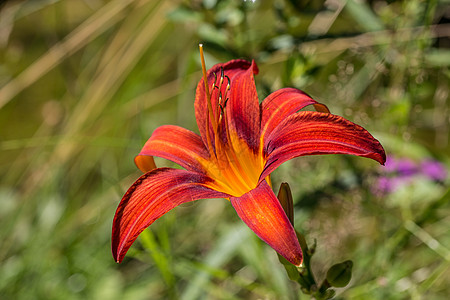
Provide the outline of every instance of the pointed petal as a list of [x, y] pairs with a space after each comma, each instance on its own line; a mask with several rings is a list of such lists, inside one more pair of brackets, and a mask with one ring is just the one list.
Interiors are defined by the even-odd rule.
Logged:
[[158, 128], [154, 131], [152, 135], [146, 143], [141, 151], [135, 159], [135, 162], [139, 169], [145, 172], [152, 170], [152, 166], [148, 163], [151, 156], [158, 156], [173, 161], [186, 169], [186, 170], [204, 173], [203, 167], [210, 156], [199, 135], [181, 127], [170, 125], [166, 125]]
[[229, 197], [229, 195], [217, 192], [205, 186], [212, 180], [210, 178], [198, 173], [175, 169], [165, 168], [161, 168], [145, 174], [138, 179], [129, 189], [122, 199], [116, 211], [113, 223], [112, 232], [112, 250], [114, 259], [120, 263], [130, 247], [144, 229], [151, 225], [154, 221], [173, 208], [183, 203], [200, 199]]
[[259, 102], [254, 79], [254, 74], [258, 73], [257, 67], [254, 61], [253, 61], [250, 67], [244, 71], [236, 74], [232, 77], [229, 74], [231, 81], [231, 85], [227, 104], [226, 108], [227, 112], [228, 123], [231, 131], [235, 132], [241, 138], [247, 142], [250, 148], [256, 150], [259, 148], [260, 128], [260, 115]]
[[292, 115], [282, 122], [279, 125], [266, 139], [264, 149], [267, 159], [266, 166], [260, 178], [261, 181], [276, 168], [284, 162], [295, 157], [307, 155], [328, 154], [350, 154], [373, 159], [383, 165], [386, 159], [385, 151], [379, 142], [370, 133], [360, 126], [349, 121], [339, 116], [318, 112], [304, 111]]
[[[257, 74], [258, 70], [255, 64], [244, 60], [233, 60], [226, 63], [213, 66], [207, 73], [209, 87], [211, 88], [216, 79], [217, 86], [221, 75], [221, 68], [223, 68], [225, 77], [227, 75], [231, 82], [230, 89], [227, 96], [228, 100], [225, 108], [229, 111], [228, 116], [230, 127], [237, 131], [239, 135], [245, 139], [250, 139], [252, 144], [255, 144], [255, 139], [259, 134], [259, 104], [253, 77], [253, 74]], [[197, 87], [196, 93], [195, 108], [196, 119], [203, 142], [207, 146], [206, 133], [209, 125], [210, 135], [214, 145], [214, 133], [211, 120], [207, 121], [208, 112], [207, 99], [203, 79], [201, 79]], [[225, 92], [228, 81], [226, 78], [220, 89], [216, 88], [211, 91], [212, 108], [215, 116], [220, 113], [219, 108], [218, 97], [220, 93], [225, 97]]]
[[302, 262], [302, 252], [295, 232], [283, 209], [278, 200], [266, 181], [262, 181], [258, 187], [238, 198], [234, 197], [230, 199], [232, 204], [240, 218], [265, 242], [281, 255], [293, 264], [299, 266]]
[[325, 105], [319, 103], [314, 100], [308, 95], [302, 91], [294, 88], [284, 88], [271, 93], [261, 104], [261, 137], [264, 143], [264, 137], [271, 133], [276, 128], [278, 124], [292, 114], [309, 105], [314, 105], [317, 110], [323, 112], [329, 112]]

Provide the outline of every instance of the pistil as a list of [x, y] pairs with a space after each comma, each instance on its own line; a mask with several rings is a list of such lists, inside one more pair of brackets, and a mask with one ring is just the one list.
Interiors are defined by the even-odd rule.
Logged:
[[207, 99], [208, 113], [208, 115], [206, 119], [206, 137], [208, 145], [208, 147], [211, 157], [216, 157], [217, 159], [217, 155], [212, 145], [212, 138], [211, 138], [209, 125], [210, 119], [210, 115], [213, 128], [214, 131], [217, 132], [217, 124], [215, 123], [213, 110], [212, 109], [211, 99], [211, 95], [209, 91], [209, 87], [208, 85], [206, 69], [203, 51], [203, 44], [199, 44], [200, 55], [201, 59], [203, 77]]

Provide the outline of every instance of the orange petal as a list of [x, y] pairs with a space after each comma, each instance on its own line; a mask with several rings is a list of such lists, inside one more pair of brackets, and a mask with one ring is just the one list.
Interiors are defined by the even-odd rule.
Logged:
[[302, 262], [302, 252], [294, 229], [287, 217], [280, 203], [266, 181], [262, 181], [258, 187], [238, 198], [234, 197], [230, 199], [232, 204], [240, 218], [265, 242], [281, 255], [293, 264], [299, 266]]
[[[221, 69], [223, 68], [225, 76], [228, 76], [231, 82], [227, 98], [229, 99], [224, 109], [228, 109], [228, 121], [233, 130], [236, 130], [240, 136], [246, 140], [250, 139], [259, 142], [255, 137], [259, 137], [259, 103], [253, 78], [253, 74], [257, 74], [258, 70], [256, 64], [243, 60], [232, 60], [226, 63], [213, 66], [207, 73], [209, 87], [211, 88], [215, 80], [218, 82], [221, 76]], [[214, 146], [215, 136], [215, 132], [212, 127], [212, 121], [207, 121], [208, 111], [207, 99], [203, 79], [201, 79], [197, 87], [195, 105], [195, 113], [198, 127], [202, 138], [205, 145], [207, 145], [207, 127], [210, 131], [211, 140]], [[215, 118], [220, 112], [218, 100], [219, 93], [225, 98], [225, 90], [229, 79], [225, 78], [224, 82], [220, 88], [215, 88], [211, 90], [211, 94], [212, 107]]]
[[325, 110], [326, 106], [315, 101], [308, 95], [302, 91], [294, 88], [284, 88], [271, 93], [261, 104], [261, 139], [268, 135], [284, 120], [290, 115], [297, 112], [308, 105], [314, 105], [318, 109]]
[[150, 172], [151, 171], [157, 168], [153, 156], [145, 155], [137, 155], [134, 160], [137, 167], [144, 173]]
[[254, 74], [258, 73], [257, 67], [254, 60], [249, 68], [242, 72], [236, 72], [232, 75], [228, 73], [231, 80], [231, 85], [229, 95], [229, 99], [226, 106], [229, 129], [237, 134], [237, 136], [246, 141], [249, 147], [254, 150], [258, 150], [260, 143], [259, 144], [260, 132], [260, 113], [259, 102], [254, 79]]
[[186, 169], [186, 170], [204, 173], [204, 166], [209, 157], [208, 152], [203, 143], [199, 135], [181, 127], [170, 125], [166, 125], [160, 127], [155, 130], [150, 138], [146, 143], [141, 151], [135, 159], [136, 165], [143, 171], [150, 171], [151, 162], [147, 157], [156, 156], [161, 157], [173, 161]]
[[211, 198], [227, 198], [229, 195], [215, 191], [203, 186], [212, 180], [201, 174], [184, 170], [165, 168], [161, 168], [145, 174], [138, 179], [129, 189], [122, 199], [116, 211], [113, 222], [112, 233], [112, 251], [114, 259], [119, 263], [122, 261], [126, 253], [141, 232], [146, 228], [151, 225], [154, 221], [173, 208], [183, 203], [200, 199]]
[[379, 142], [366, 130], [360, 126], [349, 121], [339, 116], [326, 113], [304, 111], [292, 115], [279, 124], [279, 125], [271, 134], [266, 137], [264, 148], [265, 154], [267, 158], [267, 162], [263, 172], [260, 178], [261, 181], [275, 169], [284, 162], [295, 157], [307, 155], [330, 154], [350, 154], [373, 159], [382, 164], [384, 164], [386, 157], [385, 151]]

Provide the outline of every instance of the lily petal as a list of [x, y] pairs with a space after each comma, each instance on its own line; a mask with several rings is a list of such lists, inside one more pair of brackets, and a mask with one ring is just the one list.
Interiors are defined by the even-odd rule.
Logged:
[[246, 141], [251, 149], [257, 150], [259, 146], [260, 130], [260, 113], [259, 102], [254, 79], [254, 74], [258, 74], [258, 68], [253, 60], [252, 63], [244, 72], [236, 72], [232, 76], [228, 75], [231, 80], [231, 86], [229, 96], [229, 100], [226, 107], [227, 113], [228, 123], [232, 132], [236, 132], [239, 137]]
[[307, 155], [328, 154], [350, 154], [373, 159], [383, 165], [386, 159], [385, 151], [379, 142], [369, 132], [360, 126], [349, 121], [339, 116], [323, 113], [307, 111], [303, 111], [292, 115], [279, 124], [271, 134], [266, 137], [264, 148], [267, 159], [266, 165], [260, 177], [260, 182], [275, 169], [284, 162], [295, 157]]
[[323, 112], [329, 112], [325, 105], [319, 103], [302, 91], [294, 88], [283, 88], [272, 93], [264, 99], [260, 106], [261, 106], [261, 138], [264, 143], [264, 137], [270, 134], [277, 126], [282, 121], [292, 114], [297, 112], [308, 105], [315, 105], [316, 110], [319, 110]]
[[[210, 89], [216, 79], [216, 85], [219, 85], [221, 74], [221, 68], [224, 72], [224, 75], [228, 77], [230, 81], [230, 90], [226, 96], [225, 93], [228, 79], [224, 78], [223, 84], [218, 88], [210, 90], [211, 94], [212, 108], [214, 115], [220, 114], [218, 101], [220, 93], [222, 97], [226, 97], [230, 100], [222, 99], [227, 104], [222, 108], [228, 110], [228, 121], [231, 128], [238, 133], [238, 135], [246, 140], [250, 140], [252, 145], [258, 145], [259, 139], [259, 103], [254, 82], [253, 75], [259, 73], [256, 64], [243, 60], [233, 60], [226, 63], [213, 66], [207, 73], [208, 82]], [[195, 113], [198, 127], [202, 138], [205, 145], [207, 145], [207, 127], [209, 127], [213, 145], [215, 132], [212, 126], [211, 116], [209, 117], [207, 100], [203, 79], [201, 79], [197, 87], [195, 105]], [[208, 115], [210, 120], [206, 119]]]
[[199, 135], [193, 132], [178, 126], [168, 125], [159, 127], [155, 130], [138, 155], [135, 159], [135, 162], [139, 169], [143, 171], [150, 171], [147, 166], [148, 157], [155, 156], [161, 157], [173, 161], [186, 169], [186, 170], [204, 173], [204, 166], [209, 157], [208, 151], [204, 145]]
[[173, 208], [183, 203], [200, 199], [211, 198], [227, 198], [229, 195], [215, 191], [204, 186], [212, 179], [201, 174], [184, 170], [165, 168], [159, 168], [143, 175], [132, 185], [122, 199], [116, 211], [113, 223], [112, 232], [112, 250], [114, 259], [119, 263], [122, 261], [126, 253], [132, 244], [143, 230], [152, 224], [154, 221]]
[[240, 218], [265, 242], [291, 263], [298, 266], [302, 263], [302, 251], [295, 232], [280, 203], [266, 181], [262, 181], [258, 187], [240, 197], [234, 197], [230, 199], [232, 204]]
[[145, 155], [137, 155], [134, 160], [137, 167], [144, 173], [150, 172], [151, 171], [157, 168], [153, 156]]

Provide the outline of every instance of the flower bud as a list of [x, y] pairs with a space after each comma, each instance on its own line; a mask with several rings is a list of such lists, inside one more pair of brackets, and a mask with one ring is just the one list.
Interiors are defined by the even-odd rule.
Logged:
[[291, 224], [293, 224], [294, 220], [293, 201], [292, 194], [289, 186], [288, 183], [282, 183], [280, 186], [279, 192], [277, 197], [279, 200]]
[[326, 279], [331, 286], [336, 287], [344, 287], [350, 282], [352, 270], [353, 262], [349, 260], [347, 260], [347, 261], [333, 265], [328, 271], [326, 277]]

